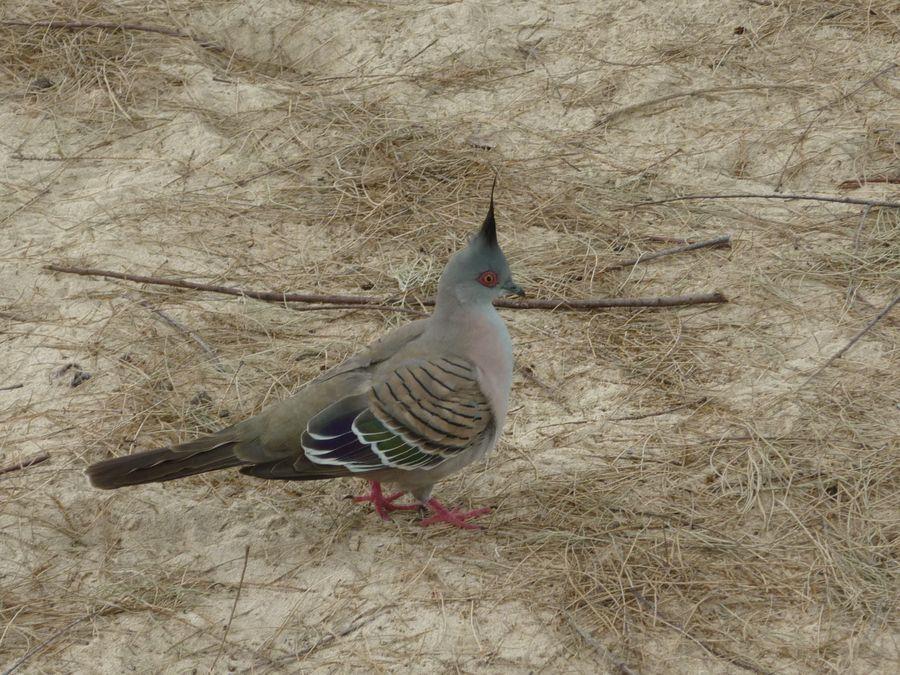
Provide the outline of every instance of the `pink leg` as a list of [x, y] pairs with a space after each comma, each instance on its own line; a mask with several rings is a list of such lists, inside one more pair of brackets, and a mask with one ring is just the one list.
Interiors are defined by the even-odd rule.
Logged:
[[354, 502], [371, 502], [379, 516], [386, 521], [390, 520], [389, 514], [391, 511], [404, 510], [418, 510], [419, 504], [397, 505], [392, 502], [404, 495], [403, 491], [385, 496], [382, 491], [381, 484], [376, 481], [369, 481], [370, 485], [370, 492], [368, 495], [351, 497]]
[[481, 526], [466, 522], [471, 519], [491, 512], [491, 508], [482, 508], [469, 511], [457, 510], [449, 510], [444, 506], [435, 498], [431, 498], [424, 504], [435, 514], [420, 521], [420, 525], [424, 527], [441, 522], [445, 522], [459, 528], [473, 530], [482, 529]]

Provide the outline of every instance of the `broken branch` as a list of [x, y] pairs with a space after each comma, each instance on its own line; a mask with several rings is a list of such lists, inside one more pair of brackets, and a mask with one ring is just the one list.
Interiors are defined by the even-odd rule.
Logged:
[[612, 209], [621, 210], [680, 201], [699, 200], [749, 199], [803, 200], [863, 205], [891, 208], [900, 208], [900, 202], [895, 202], [844, 197], [837, 197], [822, 195], [779, 194], [751, 193], [741, 194], [736, 193], [732, 194], [706, 195], [688, 195], [635, 203]]
[[180, 323], [163, 311], [155, 308], [148, 302], [139, 298], [136, 302], [182, 334], [187, 336], [195, 342], [207, 356], [217, 370], [224, 373], [224, 368], [216, 353], [202, 338], [198, 333]]
[[775, 192], [780, 192], [791, 161], [798, 148], [804, 141], [815, 123], [824, 112], [838, 103], [849, 98], [859, 91], [875, 81], [882, 75], [888, 72], [894, 68], [897, 64], [889, 64], [888, 67], [881, 69], [874, 75], [867, 79], [851, 91], [844, 94], [815, 109], [808, 110], [800, 114], [798, 118], [812, 112], [817, 113], [808, 124], [792, 147], [791, 151], [784, 163], [777, 182], [774, 188]]
[[835, 360], [842, 357], [848, 351], [869, 331], [891, 311], [900, 301], [900, 293], [860, 331], [841, 349], [830, 358], [821, 368], [827, 367]]
[[[853, 253], [853, 258], [857, 257], [859, 249], [861, 233], [871, 207], [867, 205], [863, 210], [854, 238]], [[856, 272], [856, 268], [852, 268], [847, 291], [847, 304], [851, 304], [860, 285], [855, 283]]]
[[[71, 267], [52, 264], [44, 268], [51, 271], [84, 276], [96, 276], [148, 284], [195, 290], [255, 299], [263, 301], [283, 304], [292, 303], [321, 303], [326, 305], [315, 309], [343, 309], [349, 307], [382, 309], [388, 306], [386, 300], [364, 296], [260, 291], [200, 283], [185, 280], [169, 279], [89, 268]], [[573, 299], [559, 298], [520, 300], [497, 299], [494, 306], [511, 309], [536, 309], [580, 311], [616, 307], [665, 307], [701, 304], [715, 304], [728, 302], [727, 298], [719, 292], [701, 294], [639, 298], [605, 298]], [[434, 306], [434, 299], [421, 299], [421, 305]]]
[[640, 606], [650, 613], [654, 618], [696, 644], [709, 653], [732, 664], [741, 669], [761, 675], [766, 675], [767, 671], [739, 655], [730, 653], [720, 648], [713, 642], [695, 637], [679, 622], [668, 618], [656, 605], [652, 603], [636, 588], [629, 589]]
[[70, 267], [52, 264], [45, 267], [48, 270], [84, 276], [98, 276], [154, 285], [165, 286], [203, 291], [249, 298], [269, 302], [286, 303], [291, 302], [314, 303], [326, 303], [338, 305], [366, 305], [382, 301], [367, 296], [315, 294], [303, 293], [287, 293], [271, 291], [260, 291], [207, 284], [177, 279], [171, 279], [88, 268]]
[[624, 107], [601, 116], [594, 124], [594, 127], [601, 126], [619, 117], [635, 112], [644, 108], [653, 106], [673, 100], [697, 96], [745, 91], [761, 90], [798, 89], [803, 88], [802, 85], [760, 84], [748, 84], [733, 86], [718, 86], [671, 94], [630, 105]]
[[245, 545], [245, 551], [243, 560], [243, 564], [235, 597], [227, 623], [222, 638], [217, 654], [210, 669], [210, 672], [215, 672], [215, 667], [223, 652], [227, 639], [228, 633], [231, 627], [234, 616], [239, 600], [247, 568], [250, 549], [250, 544]]
[[885, 307], [871, 320], [843, 347], [833, 355], [821, 366], [816, 369], [802, 384], [801, 389], [811, 382], [820, 373], [831, 365], [835, 361], [840, 358], [847, 352], [865, 335], [883, 319], [887, 316], [890, 311], [900, 302], [900, 294], [897, 294], [889, 304]]
[[695, 294], [676, 296], [664, 296], [640, 298], [606, 298], [572, 299], [559, 298], [524, 300], [513, 300], [499, 299], [494, 302], [495, 307], [514, 309], [535, 309], [584, 311], [596, 309], [622, 307], [667, 307], [684, 305], [728, 303], [728, 299], [721, 293], [716, 291], [711, 293]]
[[50, 455], [45, 452], [40, 452], [17, 462], [0, 467], [0, 475], [17, 471], [42, 463], [50, 459]]
[[606, 647], [601, 641], [597, 639], [586, 629], [581, 626], [576, 622], [574, 617], [570, 612], [563, 610], [562, 614], [566, 620], [584, 642], [593, 648], [597, 653], [611, 662], [617, 672], [623, 675], [635, 675], [635, 671], [628, 666], [625, 662]]
[[872, 177], [865, 179], [857, 179], [844, 181], [838, 185], [838, 189], [858, 189], [866, 185], [879, 183], [884, 184], [900, 184], [900, 176], [882, 176], [880, 177]]
[[612, 270], [619, 269], [671, 255], [703, 248], [712, 247], [730, 247], [731, 243], [731, 235], [723, 235], [718, 237], [711, 239], [670, 248], [658, 251], [645, 253], [633, 259], [616, 263], [605, 268], [605, 270]]

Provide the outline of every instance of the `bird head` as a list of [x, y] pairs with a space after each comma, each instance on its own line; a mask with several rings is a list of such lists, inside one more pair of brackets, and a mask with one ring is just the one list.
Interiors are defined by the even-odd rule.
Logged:
[[510, 294], [525, 296], [523, 289], [514, 282], [506, 259], [498, 243], [493, 199], [494, 185], [492, 185], [489, 209], [481, 227], [471, 238], [468, 246], [455, 254], [446, 266], [439, 283], [439, 297], [446, 292], [452, 292], [460, 303], [465, 304], [491, 303], [495, 298]]

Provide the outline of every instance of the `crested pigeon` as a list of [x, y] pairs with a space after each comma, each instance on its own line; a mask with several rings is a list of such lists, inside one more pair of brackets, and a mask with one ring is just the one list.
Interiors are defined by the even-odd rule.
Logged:
[[[441, 274], [433, 314], [394, 329], [356, 355], [313, 380], [292, 397], [270, 407], [255, 416], [206, 436], [178, 445], [100, 461], [88, 467], [86, 473], [93, 487], [104, 489], [164, 481], [236, 466], [241, 473], [262, 478], [303, 481], [355, 476], [369, 480], [370, 493], [353, 500], [372, 503], [377, 513], [387, 521], [391, 511], [420, 509], [431, 513], [420, 521], [423, 526], [443, 521], [459, 528], [478, 529], [470, 520], [491, 510], [450, 510], [431, 495], [435, 483], [486, 455], [497, 443], [507, 414], [513, 367], [511, 341], [505, 325], [491, 301], [505, 294], [525, 295], [515, 282], [497, 240], [492, 191], [487, 217], [468, 245], [453, 256]], [[382, 483], [394, 484], [400, 491], [390, 494], [382, 493]], [[408, 492], [416, 502], [411, 504], [394, 503]]]

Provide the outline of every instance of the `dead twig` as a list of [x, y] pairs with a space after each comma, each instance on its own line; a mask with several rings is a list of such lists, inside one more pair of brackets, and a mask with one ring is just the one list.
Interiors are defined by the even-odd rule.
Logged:
[[24, 387], [24, 384], [20, 383], [17, 384], [0, 387], [0, 391], [7, 391], [19, 389]]
[[357, 616], [353, 621], [344, 628], [335, 633], [331, 633], [323, 637], [316, 640], [309, 647], [305, 647], [297, 650], [296, 654], [291, 656], [278, 658], [270, 663], [279, 664], [304, 658], [308, 656], [318, 649], [325, 647], [339, 638], [344, 637], [356, 631], [375, 620], [378, 616], [388, 609], [387, 605], [386, 607], [376, 607], [366, 611]]
[[[173, 279], [169, 279], [89, 268], [71, 267], [52, 264], [45, 267], [47, 270], [84, 276], [97, 276], [148, 284], [182, 288], [249, 298], [281, 304], [294, 303], [328, 303], [315, 309], [344, 309], [348, 307], [363, 309], [388, 309], [385, 300], [365, 296], [258, 291]], [[585, 311], [604, 308], [625, 307], [665, 307], [701, 304], [716, 304], [728, 302], [727, 298], [720, 292], [700, 294], [638, 298], [605, 298], [573, 299], [559, 298], [524, 300], [497, 299], [494, 304], [498, 307], [512, 309], [532, 309]], [[434, 299], [429, 298], [419, 301], [423, 306], [434, 306]]]
[[686, 305], [727, 303], [728, 299], [720, 291], [709, 293], [675, 296], [664, 296], [641, 298], [594, 298], [581, 300], [560, 298], [525, 300], [510, 300], [500, 299], [493, 302], [496, 307], [515, 309], [533, 309], [587, 311], [606, 308], [625, 307], [668, 307]]
[[431, 41], [427, 45], [411, 56], [405, 59], [401, 64], [401, 66], [405, 65], [415, 59], [429, 49], [438, 42], [439, 38], [435, 38]]
[[250, 545], [248, 544], [245, 549], [243, 564], [235, 597], [228, 620], [222, 638], [217, 654], [210, 668], [210, 673], [215, 672], [215, 668], [226, 644], [227, 636], [231, 626], [240, 596], [244, 580], [249, 558]]
[[2, 225], [12, 218], [16, 214], [29, 206], [46, 194], [50, 193], [50, 187], [45, 187], [28, 200], [11, 211], [0, 219], [0, 225]]
[[607, 648], [588, 631], [577, 623], [571, 613], [563, 610], [562, 614], [566, 620], [584, 642], [594, 649], [598, 654], [611, 662], [617, 672], [623, 675], [635, 675], [636, 671], [632, 669], [617, 656]]
[[838, 358], [840, 358], [848, 351], [870, 330], [882, 319], [887, 315], [900, 300], [900, 294], [899, 294], [877, 315], [839, 351], [826, 362], [825, 367]]
[[44, 20], [33, 21], [17, 20], [0, 21], [0, 25], [12, 26], [37, 27], [58, 30], [69, 30], [74, 31], [92, 29], [98, 29], [147, 32], [160, 34], [183, 39], [189, 39], [195, 42], [200, 46], [215, 51], [224, 51], [224, 48], [213, 43], [174, 29], [136, 24], [98, 21], [78, 21]]
[[39, 452], [15, 463], [9, 464], [0, 468], [0, 475], [17, 471], [42, 463], [50, 459], [50, 455], [45, 452]]
[[814, 124], [825, 110], [823, 109], [814, 117], [809, 122], [795, 142], [790, 152], [783, 165], [777, 181], [773, 189], [776, 192], [780, 192], [791, 161], [797, 150], [803, 143], [808, 135]]
[[661, 235], [644, 235], [640, 237], [645, 240], [663, 243], [684, 244], [691, 244], [695, 242], [689, 238], [672, 237]]
[[306, 651], [306, 655], [332, 642], [340, 637], [344, 637], [352, 633], [375, 620], [384, 608], [376, 608], [362, 614], [350, 624], [343, 629], [318, 640]]
[[30, 650], [11, 666], [7, 669], [3, 671], [2, 675], [10, 675], [30, 660], [31, 658], [45, 649], [56, 640], [77, 625], [105, 611], [108, 607], [93, 611], [69, 623], [57, 631], [44, 641]]
[[382, 302], [378, 299], [365, 296], [298, 293], [288, 293], [272, 291], [259, 291], [208, 284], [178, 279], [170, 279], [89, 268], [71, 267], [53, 264], [44, 267], [48, 270], [84, 276], [98, 276], [154, 285], [188, 289], [249, 298], [268, 302], [285, 303], [291, 302], [312, 303], [326, 303], [334, 305], [366, 305]]
[[593, 125], [595, 127], [604, 125], [615, 119], [637, 111], [643, 108], [650, 107], [676, 99], [720, 93], [728, 93], [744, 91], [783, 89], [796, 89], [801, 86], [773, 84], [747, 84], [749, 85], [725, 86], [712, 87], [676, 93], [644, 101], [624, 107], [601, 116]]
[[706, 397], [701, 397], [701, 398], [662, 410], [648, 413], [626, 416], [609, 418], [609, 421], [630, 421], [665, 415], [682, 409], [699, 405], [704, 403], [709, 399]]
[[183, 325], [161, 310], [154, 308], [148, 301], [138, 298], [137, 303], [184, 335], [192, 339], [207, 355], [214, 366], [219, 372], [224, 372], [225, 370], [216, 352], [205, 342], [201, 336], [191, 329]]
[[900, 184], [900, 176], [881, 176], [862, 179], [847, 180], [838, 185], [838, 189], [858, 189], [869, 184]]
[[900, 300], [900, 293], [883, 309], [843, 347], [812, 373], [800, 386], [801, 390], [820, 373], [832, 364], [836, 360], [840, 358], [852, 348], [857, 342], [886, 316]]
[[628, 267], [660, 258], [671, 255], [709, 247], [731, 247], [731, 235], [723, 235], [718, 237], [711, 239], [653, 252], [644, 253], [636, 258], [616, 263], [605, 268], [606, 271]]
[[683, 626], [665, 616], [654, 604], [649, 602], [638, 589], [632, 587], [631, 592], [640, 605], [661, 622], [696, 644], [709, 653], [734, 665], [741, 669], [761, 675], [768, 672], [740, 656], [726, 652], [704, 640], [699, 639], [686, 630]]
[[514, 363], [514, 370], [519, 373], [527, 380], [544, 391], [548, 399], [570, 414], [575, 414], [571, 407], [561, 395], [561, 390], [550, 386], [537, 377], [532, 366], [525, 363]]
[[879, 77], [896, 67], [896, 64], [890, 64], [889, 66], [880, 70], [851, 91], [832, 100], [817, 108], [801, 113], [800, 117], [811, 112], [817, 113], [808, 124], [792, 147], [791, 151], [784, 163], [777, 182], [774, 188], [774, 192], [780, 192], [791, 161], [797, 150], [806, 138], [813, 125], [825, 111], [840, 102], [849, 98], [873, 82]]
[[828, 202], [892, 208], [900, 208], [900, 202], [895, 202], [820, 195], [781, 194], [765, 193], [728, 193], [730, 194], [688, 195], [635, 203], [615, 208], [612, 210], [621, 210], [680, 201], [701, 200], [746, 199], [765, 199], [798, 200]]
[[[867, 205], [864, 209], [854, 237], [853, 254], [854, 258], [858, 253], [861, 233], [871, 207]], [[849, 278], [846, 301], [849, 306], [852, 302], [857, 291], [860, 285], [855, 283], [856, 272], [855, 267]]]

